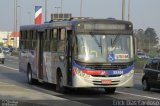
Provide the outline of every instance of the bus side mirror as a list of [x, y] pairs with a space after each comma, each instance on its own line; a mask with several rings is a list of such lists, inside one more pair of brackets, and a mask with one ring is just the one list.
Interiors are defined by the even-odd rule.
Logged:
[[60, 55], [59, 58], [61, 61], [64, 61], [65, 57], [64, 55]]

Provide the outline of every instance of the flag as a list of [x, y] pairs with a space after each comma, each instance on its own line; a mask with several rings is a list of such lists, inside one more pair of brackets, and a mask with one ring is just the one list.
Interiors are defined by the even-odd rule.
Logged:
[[42, 18], [42, 6], [35, 6], [35, 17], [34, 21], [35, 19], [35, 24], [41, 24]]

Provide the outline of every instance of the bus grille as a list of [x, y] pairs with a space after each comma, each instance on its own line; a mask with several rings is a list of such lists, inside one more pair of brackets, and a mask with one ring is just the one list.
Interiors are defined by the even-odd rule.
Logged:
[[[120, 77], [122, 75], [108, 75], [107, 77]], [[94, 77], [106, 77], [105, 75], [91, 75]]]
[[106, 64], [102, 63], [104, 64], [98, 63], [89, 63], [75, 62], [77, 63], [82, 66], [82, 67], [91, 69], [96, 70], [115, 70], [124, 69], [132, 65], [133, 63], [134, 62], [124, 63], [116, 63]]

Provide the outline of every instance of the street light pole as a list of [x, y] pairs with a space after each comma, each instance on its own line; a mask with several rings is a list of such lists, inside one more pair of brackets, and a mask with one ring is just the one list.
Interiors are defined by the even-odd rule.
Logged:
[[[19, 27], [20, 29], [21, 21], [21, 6], [19, 5], [16, 7], [19, 8]], [[17, 30], [19, 30], [18, 27]], [[18, 12], [17, 13], [18, 15]]]
[[128, 0], [128, 21], [130, 21], [130, 0]]
[[150, 33], [149, 36], [149, 55], [150, 53], [151, 41], [150, 42], [151, 38]]
[[125, 16], [125, 0], [122, 0], [122, 20], [126, 19], [124, 18]]
[[80, 5], [80, 17], [82, 17], [82, 0], [81, 0]]
[[16, 0], [14, 0], [14, 11], [13, 24], [13, 31], [15, 31], [15, 10]]
[[61, 1], [61, 15], [62, 13], [62, 0]]
[[[14, 33], [17, 32], [17, 0], [14, 0], [14, 32], [13, 30]], [[14, 42], [14, 45], [17, 49], [17, 37], [16, 35]]]
[[16, 20], [15, 25], [15, 32], [17, 32], [17, 21], [18, 23], [17, 16], [17, 0], [16, 0], [15, 7], [16, 8], [15, 11], [15, 16]]
[[55, 7], [57, 10], [57, 15], [58, 13], [59, 8], [62, 8], [60, 7]]

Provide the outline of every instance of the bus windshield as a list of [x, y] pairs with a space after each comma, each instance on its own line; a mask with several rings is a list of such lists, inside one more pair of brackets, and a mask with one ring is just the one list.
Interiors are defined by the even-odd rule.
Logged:
[[130, 48], [132, 48], [133, 44], [131, 43], [132, 37], [131, 35], [109, 35], [91, 34], [78, 34], [77, 37], [77, 52], [73, 52], [75, 53], [75, 59], [79, 61], [86, 62], [107, 62], [111, 63], [112, 62], [128, 62], [132, 60], [133, 58], [133, 53], [130, 53], [134, 51]]

